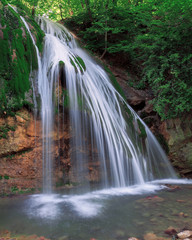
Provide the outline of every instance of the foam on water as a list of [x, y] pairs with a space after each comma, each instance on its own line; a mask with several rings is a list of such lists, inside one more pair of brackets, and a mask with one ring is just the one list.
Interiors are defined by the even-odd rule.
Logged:
[[[140, 185], [135, 185], [128, 187], [115, 188], [111, 188], [95, 191], [90, 192], [80, 195], [72, 195], [50, 194], [44, 194], [32, 195], [30, 198], [30, 204], [28, 204], [27, 214], [32, 217], [43, 218], [53, 220], [59, 217], [61, 213], [60, 213], [59, 209], [61, 205], [65, 205], [66, 207], [71, 209], [74, 213], [81, 217], [86, 218], [95, 217], [105, 211], [105, 205], [107, 201], [114, 197], [127, 196], [141, 195], [146, 194], [153, 194], [156, 192], [167, 188], [167, 186], [161, 184], [192, 184], [192, 180], [184, 179], [164, 179], [162, 180], [158, 180], [150, 182]], [[63, 211], [62, 214], [66, 214]]]
[[173, 179], [169, 178], [171, 179], [159, 179], [158, 181], [158, 179], [151, 182], [151, 183], [158, 184], [192, 184], [192, 180], [190, 179]]
[[[42, 218], [47, 219], [53, 220], [59, 217], [60, 213], [59, 209], [61, 205], [65, 205], [69, 207], [74, 212], [79, 216], [84, 217], [95, 217], [104, 211], [106, 201], [113, 197], [135, 195], [139, 195], [149, 193], [153, 193], [157, 191], [161, 190], [165, 188], [165, 186], [152, 184], [148, 183], [150, 184], [136, 185], [130, 187], [116, 188], [112, 188], [95, 191], [80, 195], [69, 195], [49, 194], [45, 194], [31, 195], [27, 210], [27, 214], [32, 217]], [[66, 214], [63, 211], [62, 214]]]

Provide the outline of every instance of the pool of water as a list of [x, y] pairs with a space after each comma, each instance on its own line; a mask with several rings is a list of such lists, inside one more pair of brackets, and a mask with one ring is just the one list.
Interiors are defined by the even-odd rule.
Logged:
[[[43, 194], [16, 197], [12, 198], [4, 198], [0, 199], [0, 231], [5, 229], [17, 235], [23, 234], [28, 235], [34, 234], [52, 239], [81, 240], [88, 240], [92, 239], [105, 240], [127, 239], [131, 237], [143, 238], [146, 233], [153, 232], [159, 236], [165, 237], [164, 231], [171, 226], [180, 230], [184, 228], [192, 228], [192, 181], [186, 181], [168, 181], [172, 184], [172, 189], [168, 188], [164, 185], [165, 181], [149, 183], [144, 185], [134, 186], [127, 188], [109, 189], [80, 194], [67, 194], [63, 193], [47, 195]], [[173, 186], [177, 183], [177, 187]]]

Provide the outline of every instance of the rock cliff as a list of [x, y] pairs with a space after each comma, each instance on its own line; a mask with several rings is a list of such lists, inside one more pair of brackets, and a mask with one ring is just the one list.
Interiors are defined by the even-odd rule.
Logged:
[[161, 120], [157, 113], [153, 110], [153, 106], [150, 102], [153, 98], [152, 92], [149, 90], [144, 91], [142, 90], [137, 90], [129, 86], [129, 78], [123, 69], [117, 68], [110, 68], [122, 88], [125, 94], [127, 101], [138, 114], [142, 118], [152, 131], [159, 141], [163, 148], [166, 152], [172, 164], [180, 176], [185, 177], [192, 177], [192, 114], [190, 113], [186, 114], [179, 118], [172, 119], [161, 121]]

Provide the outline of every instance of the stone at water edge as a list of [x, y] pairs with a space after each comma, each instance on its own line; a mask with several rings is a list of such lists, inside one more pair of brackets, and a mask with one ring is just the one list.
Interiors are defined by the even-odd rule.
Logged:
[[171, 238], [167, 238], [159, 237], [155, 234], [152, 232], [148, 232], [150, 233], [146, 233], [144, 236], [144, 240], [171, 240]]
[[188, 230], [185, 230], [177, 234], [178, 238], [183, 239], [184, 239], [188, 238], [192, 236], [192, 231]]
[[170, 226], [171, 227], [169, 227], [163, 232], [171, 236], [176, 234], [177, 232], [178, 231], [174, 228]]
[[129, 240], [139, 240], [139, 239], [134, 237], [130, 237], [130, 238], [127, 239]]
[[176, 202], [183, 203], [187, 202], [185, 200], [181, 200], [179, 199], [177, 200], [176, 201]]
[[165, 201], [164, 198], [157, 196], [148, 196], [146, 197], [135, 201], [138, 203], [157, 203]]
[[189, 215], [182, 212], [181, 212], [177, 215], [180, 217], [186, 217], [184, 218], [189, 217], [187, 216]]
[[165, 186], [166, 186], [168, 191], [176, 191], [181, 189], [181, 187], [177, 185], [165, 184]]

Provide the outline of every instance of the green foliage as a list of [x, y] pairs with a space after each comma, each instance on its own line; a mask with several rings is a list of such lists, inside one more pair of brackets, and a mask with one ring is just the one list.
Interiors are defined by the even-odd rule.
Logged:
[[19, 189], [15, 186], [14, 186], [12, 187], [11, 188], [11, 192], [14, 193], [18, 192]]
[[6, 175], [2, 176], [1, 174], [0, 176], [0, 180], [3, 180], [4, 177], [5, 180], [9, 180], [10, 177]]
[[190, 30], [192, 22], [191, 19], [192, 15], [190, 9], [191, 5], [185, 1], [168, 1], [163, 1], [162, 5], [156, 5], [156, 8], [144, 34], [136, 36], [133, 47], [135, 51], [140, 52], [137, 55], [143, 66], [141, 82], [146, 85], [147, 84], [151, 87], [155, 96], [153, 103], [155, 109], [163, 119], [176, 117], [186, 111], [190, 111], [192, 107], [192, 84], [191, 79], [192, 63], [191, 59], [192, 45], [192, 34]]
[[191, 79], [192, 67], [192, 33], [191, 29], [192, 23], [192, 1], [180, 0], [167, 0], [159, 1], [155, 0], [135, 1], [129, 1], [128, 5], [126, 1], [120, 0], [117, 1], [103, 1], [103, 5], [99, 0], [97, 5], [94, 1], [90, 1], [91, 18], [87, 8], [79, 10], [79, 14], [75, 14], [69, 18], [65, 20], [65, 24], [74, 31], [77, 29], [79, 35], [85, 43], [87, 48], [95, 52], [101, 56], [106, 48], [106, 58], [114, 59], [114, 64], [118, 64], [127, 68], [127, 71], [137, 75], [138, 81], [131, 83], [138, 88], [151, 88], [155, 97], [152, 102], [154, 105], [154, 109], [158, 112], [162, 119], [178, 117], [185, 112], [189, 112], [192, 108], [192, 83]]
[[0, 139], [5, 138], [7, 138], [7, 135], [9, 131], [15, 131], [15, 126], [9, 126], [8, 124], [4, 124], [6, 125], [0, 126]]

